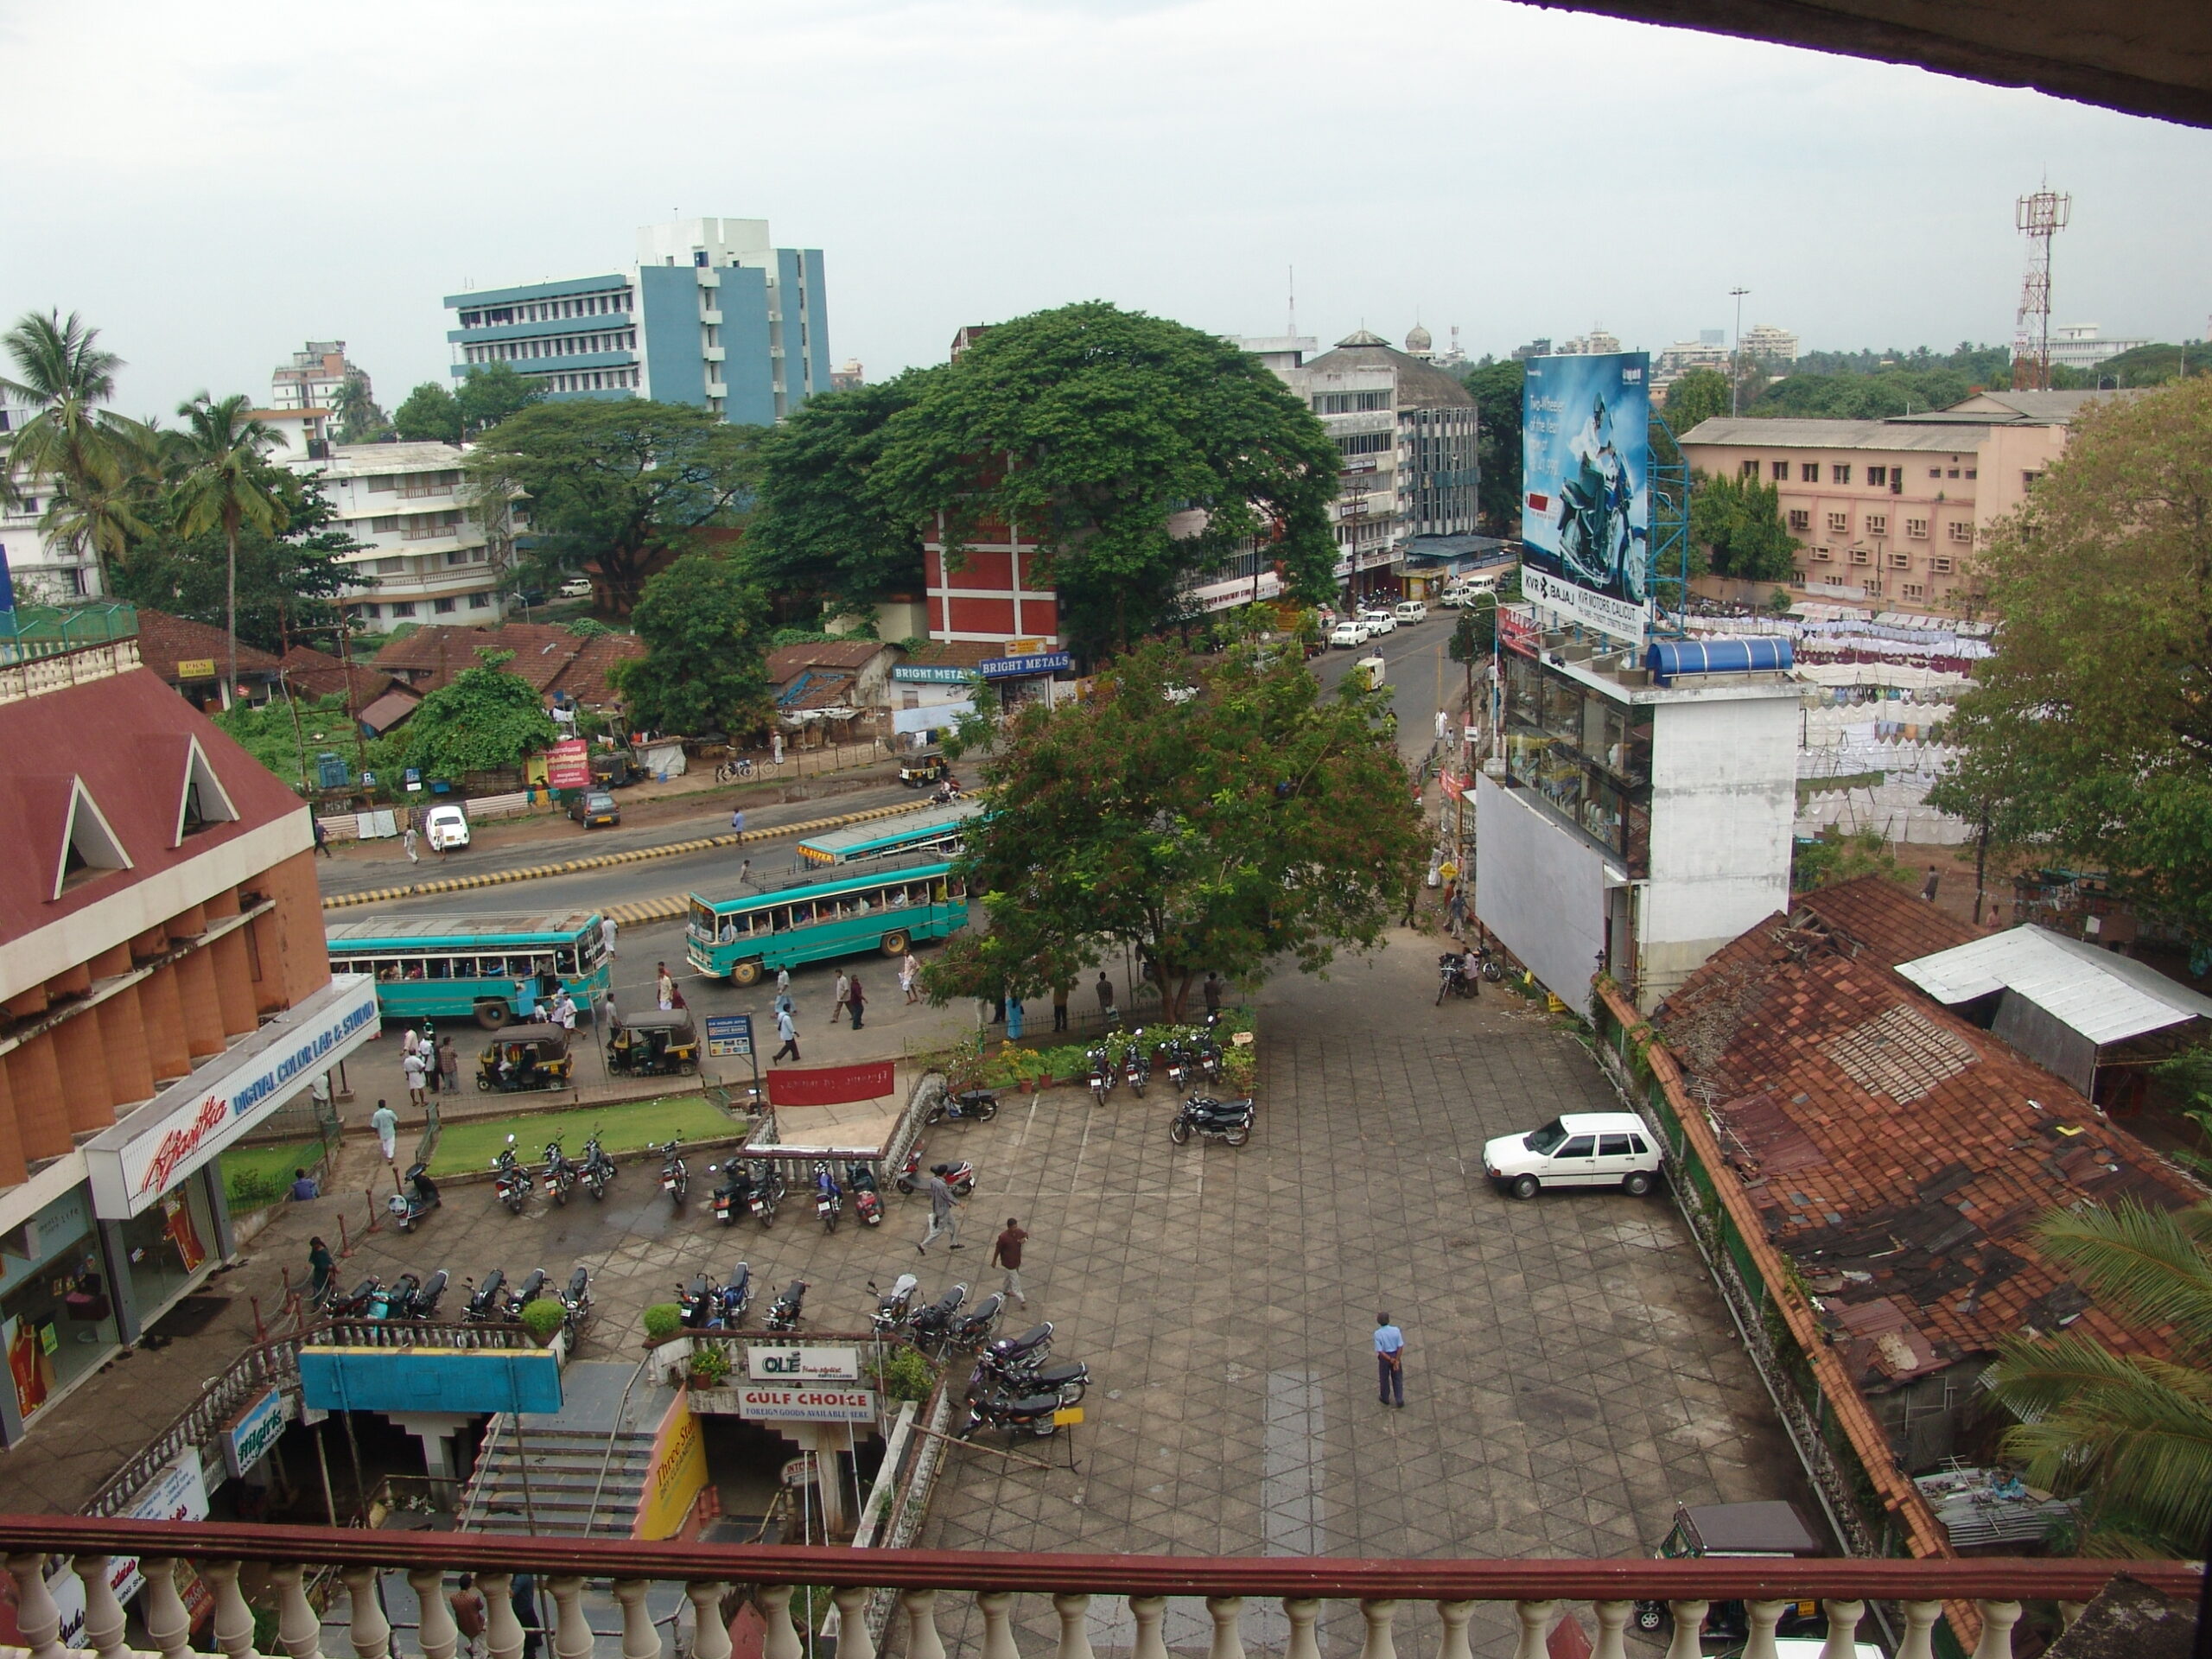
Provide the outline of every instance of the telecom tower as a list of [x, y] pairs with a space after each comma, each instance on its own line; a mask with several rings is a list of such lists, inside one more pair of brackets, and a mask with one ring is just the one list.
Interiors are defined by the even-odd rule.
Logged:
[[2011, 380], [2013, 390], [2049, 390], [2050, 378], [2050, 345], [2051, 242], [2056, 232], [2067, 226], [2070, 215], [2070, 194], [2052, 192], [2047, 187], [2017, 200], [2016, 226], [2029, 240], [2028, 261], [2017, 317]]

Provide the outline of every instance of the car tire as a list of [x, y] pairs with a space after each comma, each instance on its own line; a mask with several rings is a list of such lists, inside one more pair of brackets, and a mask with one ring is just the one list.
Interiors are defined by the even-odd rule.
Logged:
[[760, 959], [749, 959], [734, 963], [728, 975], [730, 982], [736, 986], [749, 986], [759, 982], [762, 976], [762, 964]]
[[1508, 1185], [1507, 1189], [1510, 1196], [1524, 1201], [1534, 1198], [1541, 1189], [1541, 1184], [1535, 1176], [1524, 1173], [1512, 1179]]
[[1646, 1195], [1653, 1189], [1654, 1179], [1650, 1172], [1631, 1171], [1622, 1180], [1622, 1191], [1630, 1196], [1639, 1197]]
[[1644, 1633], [1656, 1633], [1662, 1629], [1667, 1620], [1667, 1611], [1660, 1605], [1638, 1604], [1634, 1613], [1635, 1628]]

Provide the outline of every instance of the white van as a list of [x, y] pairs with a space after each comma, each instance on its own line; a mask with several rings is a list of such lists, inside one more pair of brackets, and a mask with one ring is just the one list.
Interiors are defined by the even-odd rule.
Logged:
[[1532, 1198], [1541, 1188], [1555, 1186], [1614, 1186], [1637, 1197], [1652, 1190], [1662, 1160], [1661, 1147], [1639, 1116], [1630, 1112], [1565, 1114], [1526, 1134], [1500, 1137], [1485, 1143], [1483, 1160], [1485, 1176], [1500, 1190], [1519, 1198]]
[[1401, 626], [1415, 625], [1427, 621], [1428, 613], [1426, 605], [1421, 601], [1409, 600], [1400, 602], [1395, 607], [1393, 614], [1395, 623]]

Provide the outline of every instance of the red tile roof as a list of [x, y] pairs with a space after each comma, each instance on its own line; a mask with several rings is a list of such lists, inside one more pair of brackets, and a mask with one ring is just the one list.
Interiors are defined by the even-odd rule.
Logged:
[[2202, 1196], [2191, 1183], [2062, 1081], [1923, 995], [1894, 966], [1978, 936], [1896, 883], [1872, 877], [1803, 897], [1791, 914], [1772, 916], [1725, 947], [1659, 1007], [1653, 1023], [1712, 1109], [1722, 1144], [1773, 1241], [1804, 1273], [1830, 1323], [1838, 1353], [1859, 1386], [1871, 1393], [1993, 1348], [1997, 1337], [2031, 1327], [2050, 1332], [2079, 1314], [2082, 1328], [2120, 1349], [2159, 1349], [2158, 1335], [2127, 1331], [2044, 1259], [2027, 1230], [2043, 1212], [2086, 1199], [2174, 1208]]
[[[213, 660], [219, 676], [227, 671], [228, 639], [224, 628], [176, 616], [141, 606], [137, 608], [139, 653], [142, 663], [173, 687], [180, 683], [177, 665], [180, 661]], [[277, 658], [242, 641], [237, 649], [240, 676], [274, 677], [278, 666]]]
[[513, 653], [504, 669], [524, 678], [543, 695], [563, 690], [587, 707], [601, 706], [615, 698], [607, 674], [614, 663], [645, 655], [643, 642], [632, 634], [578, 635], [563, 625], [511, 623], [497, 627], [425, 627], [387, 644], [377, 655], [376, 666], [404, 680], [423, 693], [443, 687], [461, 671], [480, 665], [477, 652], [489, 650]]
[[[291, 815], [299, 815], [301, 849], [310, 844], [304, 803], [149, 670], [137, 670], [0, 705], [0, 753], [10, 758], [0, 778], [0, 843], [11, 850], [0, 865], [0, 938], [16, 938]], [[54, 894], [78, 780], [131, 862], [129, 869], [104, 870], [76, 880], [57, 898]], [[214, 823], [178, 842], [178, 830], [194, 740], [238, 817]]]
[[855, 671], [863, 667], [887, 647], [879, 640], [865, 639], [802, 644], [776, 648], [766, 654], [766, 665], [771, 684], [782, 686], [810, 668]]
[[[288, 683], [308, 698], [344, 697], [348, 673], [346, 662], [336, 655], [303, 645], [295, 645], [280, 659]], [[351, 664], [353, 709], [364, 709], [386, 692], [395, 683], [392, 677], [356, 658]]]
[[981, 642], [930, 640], [917, 645], [906, 656], [903, 665], [978, 668], [982, 662], [1003, 656], [1003, 647]]

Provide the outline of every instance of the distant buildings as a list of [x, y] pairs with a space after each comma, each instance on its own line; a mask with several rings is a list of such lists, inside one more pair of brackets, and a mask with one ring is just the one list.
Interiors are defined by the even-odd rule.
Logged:
[[1763, 322], [1744, 331], [1738, 345], [1739, 351], [1746, 358], [1755, 362], [1793, 364], [1800, 354], [1799, 338], [1795, 333]]
[[485, 525], [461, 499], [462, 450], [439, 442], [326, 446], [325, 457], [300, 467], [321, 474], [323, 492], [344, 531], [364, 546], [345, 560], [349, 570], [374, 582], [346, 606], [372, 632], [388, 632], [404, 622], [467, 624], [495, 623], [503, 615], [502, 564], [494, 559]]
[[844, 391], [858, 389], [866, 384], [863, 365], [858, 359], [849, 359], [831, 372], [831, 390]]
[[1318, 337], [1288, 334], [1275, 336], [1236, 338], [1233, 342], [1248, 354], [1257, 358], [1263, 365], [1281, 378], [1318, 353]]
[[1703, 329], [1696, 340], [1678, 341], [1654, 355], [1649, 382], [1649, 391], [1656, 400], [1676, 380], [1694, 369], [1709, 369], [1726, 374], [1731, 357], [1723, 329]]
[[555, 399], [645, 397], [703, 407], [733, 423], [765, 425], [785, 417], [811, 396], [832, 387], [822, 251], [773, 247], [766, 220], [701, 218], [639, 228], [635, 263], [594, 276], [447, 296], [460, 326], [448, 332], [456, 379], [479, 365], [505, 361]]
[[369, 377], [346, 359], [346, 341], [310, 341], [300, 352], [293, 353], [289, 365], [281, 365], [272, 372], [271, 408], [279, 410], [318, 409], [327, 410], [336, 409], [340, 394], [349, 379], [358, 378], [365, 395], [372, 391]]
[[1600, 327], [1593, 327], [1587, 335], [1573, 337], [1556, 346], [1552, 354], [1563, 355], [1591, 354], [1597, 355], [1617, 353], [1623, 349], [1619, 339]]
[[[11, 578], [17, 604], [52, 604], [104, 592], [98, 556], [88, 550], [80, 554], [60, 541], [49, 538], [39, 527], [39, 519], [50, 504], [51, 483], [42, 477], [17, 478], [21, 497], [13, 504], [0, 503], [0, 557]], [[37, 409], [0, 385], [0, 461], [14, 432], [37, 414]]]
[[2098, 324], [2062, 326], [2053, 329], [2050, 349], [2051, 365], [2082, 371], [2089, 370], [2115, 356], [2151, 343], [2145, 339], [2107, 339], [2101, 337]]

